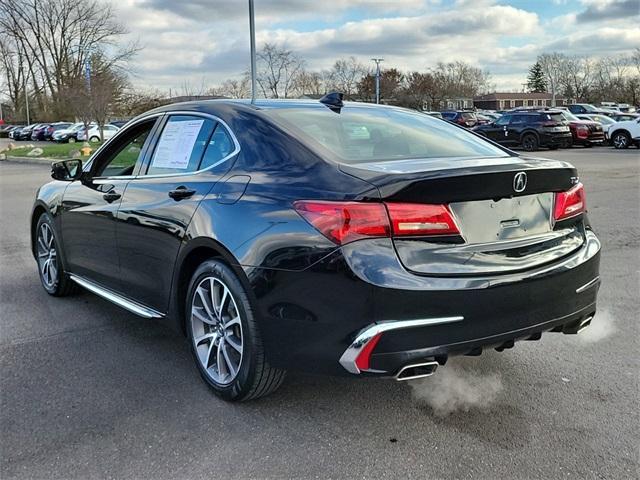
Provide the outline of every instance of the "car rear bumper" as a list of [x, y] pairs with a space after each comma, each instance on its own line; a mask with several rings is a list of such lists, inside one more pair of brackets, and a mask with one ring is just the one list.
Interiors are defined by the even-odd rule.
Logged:
[[[483, 278], [473, 277], [432, 277], [415, 275], [405, 270], [398, 260], [390, 239], [367, 240], [344, 246], [307, 269], [298, 272], [255, 270], [248, 272], [256, 294], [264, 326], [262, 330], [268, 359], [274, 366], [333, 374], [394, 375], [405, 365], [425, 360], [445, 361], [449, 355], [477, 354], [485, 348], [510, 348], [516, 340], [540, 338], [541, 333], [552, 330], [575, 333], [583, 321], [594, 314], [599, 281], [598, 277], [600, 244], [595, 234], [587, 230], [586, 241], [580, 250], [555, 263], [525, 272]], [[359, 352], [377, 333], [381, 333], [371, 351], [367, 368], [359, 368], [355, 362]]]

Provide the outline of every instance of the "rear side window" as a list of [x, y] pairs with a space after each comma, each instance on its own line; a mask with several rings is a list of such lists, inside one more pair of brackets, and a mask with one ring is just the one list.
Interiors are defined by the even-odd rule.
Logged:
[[281, 108], [265, 111], [268, 115], [293, 135], [312, 147], [320, 150], [337, 161], [350, 164], [414, 158], [426, 159], [431, 158], [491, 156], [506, 156], [505, 152], [472, 134], [450, 124], [421, 113], [400, 109], [349, 106], [336, 113], [325, 107], [299, 108]]
[[147, 175], [162, 174], [177, 174], [197, 171], [215, 127], [216, 122], [210, 119], [197, 116], [185, 115], [175, 115], [170, 117], [164, 127], [156, 146], [147, 171]]
[[200, 166], [199, 169], [203, 169], [213, 167], [217, 171], [219, 166], [220, 168], [226, 170], [226, 166], [220, 167], [222, 162], [235, 150], [235, 146], [231, 137], [222, 124], [218, 123], [213, 134], [210, 139]]

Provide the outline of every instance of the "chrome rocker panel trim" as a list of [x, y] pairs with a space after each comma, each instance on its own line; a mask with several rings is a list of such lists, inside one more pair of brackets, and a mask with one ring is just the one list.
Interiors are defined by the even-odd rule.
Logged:
[[463, 316], [455, 316], [451, 317], [430, 318], [420, 319], [395, 321], [391, 320], [373, 324], [361, 331], [353, 342], [345, 351], [338, 362], [349, 372], [355, 374], [361, 373], [355, 362], [356, 359], [367, 343], [375, 336], [381, 333], [395, 330], [426, 326], [438, 325], [440, 324], [456, 322], [464, 320]]
[[69, 274], [71, 280], [86, 289], [95, 294], [135, 314], [145, 318], [161, 318], [165, 315], [141, 304], [140, 304], [101, 286], [92, 281], [74, 274]]

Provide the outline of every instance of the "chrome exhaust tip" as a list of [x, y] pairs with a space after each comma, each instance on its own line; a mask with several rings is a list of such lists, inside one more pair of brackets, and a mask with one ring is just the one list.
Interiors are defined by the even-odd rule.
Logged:
[[591, 315], [581, 321], [577, 329], [576, 333], [578, 333], [585, 329], [585, 328], [589, 326], [593, 318], [593, 315]]
[[428, 377], [434, 374], [439, 364], [435, 361], [431, 361], [422, 363], [406, 365], [399, 370], [395, 377], [396, 381], [405, 381]]

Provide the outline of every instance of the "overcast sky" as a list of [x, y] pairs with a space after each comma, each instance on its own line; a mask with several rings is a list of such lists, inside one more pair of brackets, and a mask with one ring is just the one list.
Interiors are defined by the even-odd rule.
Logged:
[[[542, 51], [558, 51], [570, 54], [601, 56], [629, 53], [640, 44], [640, 0], [255, 0], [257, 43], [273, 42], [294, 50], [304, 58], [308, 69], [328, 69], [337, 58], [353, 56], [370, 65], [370, 57], [384, 57], [386, 66], [409, 70], [424, 70], [440, 61], [463, 60], [490, 71], [498, 90], [520, 89], [529, 67]], [[119, 18], [144, 47], [135, 60], [134, 84], [144, 87], [178, 91], [185, 81], [194, 87], [215, 85], [230, 77], [238, 77], [249, 64], [248, 9], [246, 0], [118, 0], [114, 5]]]

